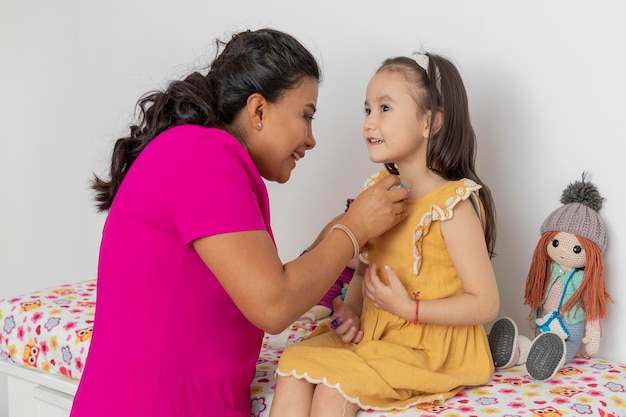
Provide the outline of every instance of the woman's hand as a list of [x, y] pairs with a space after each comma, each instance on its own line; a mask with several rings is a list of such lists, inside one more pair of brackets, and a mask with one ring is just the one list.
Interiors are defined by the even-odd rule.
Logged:
[[390, 229], [407, 217], [405, 200], [409, 197], [407, 189], [402, 187], [397, 187], [400, 183], [400, 177], [393, 175], [389, 175], [377, 183], [361, 192], [354, 201], [346, 213], [342, 221], [355, 235], [361, 247], [370, 239], [378, 236]]
[[341, 338], [344, 343], [358, 343], [362, 340], [363, 332], [360, 328], [360, 317], [347, 305], [338, 297], [333, 300], [333, 307], [334, 311], [329, 325], [330, 329], [335, 331]]

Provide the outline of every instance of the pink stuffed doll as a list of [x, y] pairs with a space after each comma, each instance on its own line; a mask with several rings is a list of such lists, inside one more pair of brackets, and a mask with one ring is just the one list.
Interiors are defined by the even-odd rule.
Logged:
[[524, 364], [529, 375], [535, 380], [546, 380], [552, 378], [563, 365], [571, 361], [581, 345], [585, 345], [586, 354], [592, 356], [598, 352], [601, 336], [600, 320], [606, 316], [606, 301], [611, 299], [605, 288], [603, 254], [607, 244], [607, 230], [598, 213], [602, 205], [602, 198], [593, 184], [584, 181], [587, 174], [583, 173], [582, 180], [572, 183], [564, 190], [560, 202], [564, 205], [552, 212], [541, 225], [541, 237], [533, 255], [525, 290], [525, 302], [531, 309], [531, 318], [537, 334], [533, 341], [518, 333], [517, 326], [512, 319], [505, 317], [498, 320], [493, 325], [488, 338], [495, 366], [501, 368]]

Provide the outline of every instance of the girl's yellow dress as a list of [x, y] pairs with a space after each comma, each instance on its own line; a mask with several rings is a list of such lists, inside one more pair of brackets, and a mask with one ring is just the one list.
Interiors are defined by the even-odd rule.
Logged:
[[[365, 336], [359, 344], [345, 343], [325, 324], [320, 325], [310, 338], [287, 348], [279, 360], [277, 375], [306, 379], [313, 384], [322, 383], [337, 390], [349, 401], [365, 409], [381, 410], [404, 409], [420, 403], [440, 402], [455, 395], [466, 386], [486, 384], [490, 379], [494, 368], [485, 330], [482, 325], [455, 327], [419, 323], [416, 325], [395, 315], [376, 308], [365, 295], [360, 324]], [[390, 264], [410, 294], [420, 291], [420, 300], [447, 298], [462, 293], [462, 285], [446, 249], [440, 228], [441, 222], [452, 218], [456, 204], [470, 197], [481, 214], [483, 209], [478, 199], [478, 190], [482, 187], [471, 180], [464, 179], [446, 183], [420, 199], [408, 201], [409, 218], [380, 237], [370, 241], [361, 256], [381, 267]], [[368, 178], [367, 187], [389, 174], [385, 169]], [[383, 281], [386, 276], [383, 271], [377, 271]]]

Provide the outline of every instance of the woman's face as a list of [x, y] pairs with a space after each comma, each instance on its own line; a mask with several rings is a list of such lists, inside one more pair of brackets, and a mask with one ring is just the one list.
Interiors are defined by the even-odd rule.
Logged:
[[262, 126], [258, 135], [253, 142], [248, 142], [248, 150], [260, 173], [266, 180], [284, 183], [289, 179], [297, 161], [304, 157], [306, 150], [312, 149], [316, 144], [312, 130], [312, 122], [316, 109], [318, 94], [318, 81], [311, 77], [305, 77], [294, 89], [286, 91], [279, 100], [273, 103], [269, 103], [263, 112], [261, 120]]

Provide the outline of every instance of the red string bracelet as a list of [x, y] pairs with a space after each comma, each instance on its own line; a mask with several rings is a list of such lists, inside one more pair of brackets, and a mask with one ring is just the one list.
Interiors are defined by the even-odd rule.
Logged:
[[415, 307], [415, 314], [413, 323], [416, 325], [418, 324], [419, 312], [419, 297], [420, 293], [419, 291], [414, 293]]

